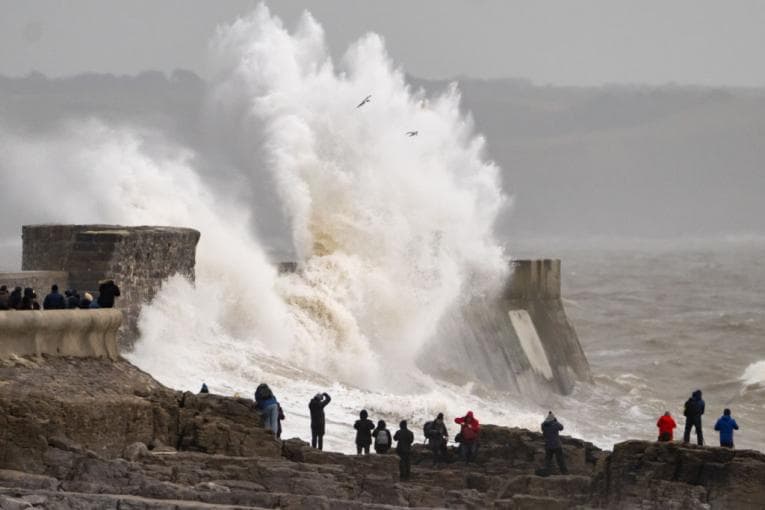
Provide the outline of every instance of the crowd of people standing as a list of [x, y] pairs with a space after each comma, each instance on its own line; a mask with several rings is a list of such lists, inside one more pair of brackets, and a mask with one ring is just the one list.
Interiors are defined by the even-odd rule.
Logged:
[[0, 310], [55, 310], [68, 309], [109, 308], [114, 307], [116, 297], [120, 296], [120, 289], [112, 279], [99, 281], [98, 297], [94, 298], [90, 292], [85, 292], [81, 295], [76, 289], [67, 289], [62, 295], [57, 284], [52, 284], [50, 292], [45, 297], [41, 305], [39, 302], [37, 294], [33, 288], [16, 286], [9, 292], [7, 285], [0, 285]]
[[[368, 410], [361, 410], [354, 424], [356, 450], [358, 455], [369, 455], [373, 447], [376, 454], [388, 454], [393, 448], [393, 442], [396, 442], [395, 451], [399, 458], [400, 479], [407, 480], [411, 475], [411, 452], [415, 437], [406, 420], [401, 420], [395, 433], [391, 433], [383, 419], [376, 422], [370, 419]], [[535, 471], [538, 476], [552, 475], [554, 458], [560, 474], [568, 474], [563, 445], [559, 434], [565, 429], [551, 410], [545, 417], [541, 425], [545, 454], [543, 466]], [[475, 460], [478, 454], [481, 431], [480, 423], [471, 410], [463, 416], [456, 417], [453, 422], [460, 427], [454, 439], [458, 446], [459, 456], [466, 464]], [[425, 423], [423, 429], [424, 439], [432, 455], [433, 467], [451, 461], [448, 448], [449, 434], [442, 413], [438, 413], [434, 419]], [[264, 427], [273, 433], [276, 438], [281, 437], [281, 422], [284, 418], [284, 413], [275, 396], [267, 384], [260, 384], [255, 392], [255, 406], [263, 420]], [[328, 393], [317, 393], [308, 403], [311, 433], [311, 447], [322, 450], [326, 427], [325, 407], [333, 400]], [[689, 443], [691, 431], [695, 428], [698, 445], [703, 445], [701, 417], [706, 409], [701, 390], [695, 390], [683, 407], [686, 419], [683, 443]], [[733, 431], [740, 429], [731, 415], [731, 410], [726, 408], [713, 428], [720, 433], [720, 447], [734, 448]], [[656, 423], [659, 431], [658, 442], [673, 441], [673, 430], [678, 426], [668, 410]], [[203, 384], [201, 393], [208, 393], [207, 385]]]

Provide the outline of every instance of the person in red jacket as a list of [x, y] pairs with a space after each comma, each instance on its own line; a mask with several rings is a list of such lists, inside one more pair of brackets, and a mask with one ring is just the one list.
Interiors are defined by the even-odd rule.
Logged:
[[461, 430], [458, 436], [455, 440], [460, 443], [460, 449], [462, 456], [467, 464], [470, 460], [474, 460], [477, 454], [479, 441], [480, 429], [480, 424], [471, 411], [468, 411], [464, 417], [457, 417], [454, 421], [461, 426]]
[[673, 429], [676, 428], [676, 423], [669, 411], [666, 411], [664, 415], [660, 417], [657, 422], [657, 426], [659, 429], [659, 434], [658, 441], [666, 442], [673, 440]]

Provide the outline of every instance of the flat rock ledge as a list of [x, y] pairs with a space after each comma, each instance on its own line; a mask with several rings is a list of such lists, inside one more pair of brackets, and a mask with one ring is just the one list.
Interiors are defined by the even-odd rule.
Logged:
[[422, 444], [414, 447], [412, 481], [398, 481], [398, 460], [394, 454], [360, 457], [314, 450], [297, 438], [278, 442], [265, 432], [250, 400], [179, 392], [166, 388], [128, 362], [75, 358], [15, 358], [0, 365], [0, 509], [312, 509], [335, 510], [408, 508], [525, 509], [611, 508], [616, 509], [760, 509], [765, 507], [765, 456], [758, 452], [630, 440], [616, 445], [611, 453], [576, 438], [563, 438], [570, 475], [542, 477], [533, 474], [544, 461], [543, 441], [539, 432], [484, 425], [478, 462], [465, 466], [451, 450], [452, 462], [434, 468], [429, 452]]

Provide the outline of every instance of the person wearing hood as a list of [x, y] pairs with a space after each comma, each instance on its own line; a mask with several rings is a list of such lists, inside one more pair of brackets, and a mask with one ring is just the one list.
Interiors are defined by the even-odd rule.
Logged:
[[684, 407], [684, 415], [686, 418], [683, 443], [689, 443], [691, 430], [695, 426], [698, 446], [704, 444], [701, 418], [705, 410], [705, 403], [703, 399], [701, 390], [695, 390], [690, 398], [686, 401]]
[[79, 307], [80, 296], [76, 289], [71, 289], [65, 292], [66, 296], [67, 309], [75, 309]]
[[362, 410], [360, 413], [360, 419], [355, 422], [354, 427], [356, 431], [356, 438], [357, 454], [360, 455], [363, 449], [365, 455], [370, 454], [370, 447], [372, 440], [372, 434], [371, 434], [375, 427], [374, 423], [368, 419], [368, 414], [366, 410]]
[[736, 421], [732, 418], [730, 409], [726, 408], [723, 414], [717, 421], [714, 427], [714, 431], [719, 431], [720, 445], [721, 447], [734, 448], [734, 444], [733, 440], [734, 430], [739, 430], [739, 427]]
[[658, 441], [663, 442], [673, 441], [673, 431], [677, 426], [675, 421], [668, 410], [663, 415], [658, 419], [657, 424], [659, 431]]
[[17, 310], [21, 308], [22, 296], [22, 288], [18, 286], [10, 293], [8, 303], [9, 309], [13, 309]]
[[51, 287], [51, 292], [44, 297], [43, 306], [43, 310], [62, 309], [66, 309], [66, 301], [63, 295], [59, 293], [58, 285], [54, 283]]
[[279, 404], [272, 391], [267, 384], [263, 383], [256, 388], [255, 395], [255, 408], [260, 411], [263, 421], [264, 428], [272, 431], [275, 438], [278, 438], [279, 430]]
[[447, 450], [448, 432], [444, 422], [444, 417], [443, 413], [438, 413], [437, 417], [431, 422], [427, 435], [427, 440], [433, 456], [433, 465], [435, 466], [440, 462], [447, 462]]
[[393, 438], [397, 443], [396, 452], [400, 459], [399, 463], [400, 473], [400, 478], [402, 481], [410, 479], [411, 474], [411, 461], [410, 463], [411, 446], [414, 441], [414, 434], [407, 427], [407, 421], [403, 419], [400, 423], [400, 427], [393, 437]]
[[545, 465], [541, 474], [545, 476], [549, 475], [552, 470], [552, 460], [554, 456], [559, 468], [560, 474], [564, 475], [568, 473], [563, 453], [562, 445], [559, 434], [564, 428], [562, 424], [557, 419], [554, 414], [550, 411], [541, 425], [541, 429], [545, 440]]
[[472, 411], [468, 411], [464, 417], [458, 417], [454, 419], [455, 423], [460, 425], [461, 429], [457, 439], [460, 444], [460, 450], [463, 458], [466, 464], [475, 459], [478, 449], [479, 444], [480, 426], [479, 422], [474, 416]]
[[114, 305], [115, 297], [120, 297], [120, 290], [113, 280], [109, 279], [107, 280], [103, 280], [99, 282], [99, 295], [97, 299], [98, 308], [112, 308]]
[[199, 394], [210, 394], [209, 389], [205, 382], [204, 381], [199, 392]]
[[308, 405], [310, 413], [311, 427], [311, 447], [323, 450], [323, 436], [325, 433], [325, 416], [324, 409], [331, 401], [330, 394], [326, 393], [317, 393], [311, 400]]
[[392, 444], [391, 432], [386, 428], [386, 424], [384, 420], [379, 420], [377, 426], [372, 433], [374, 440], [374, 448], [376, 453], [383, 454], [387, 453], [390, 449]]

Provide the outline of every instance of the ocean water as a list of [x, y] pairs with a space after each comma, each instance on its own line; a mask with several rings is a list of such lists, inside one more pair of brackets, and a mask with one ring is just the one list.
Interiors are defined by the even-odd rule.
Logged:
[[[327, 449], [353, 451], [353, 422], [361, 408], [393, 425], [406, 418], [417, 428], [441, 411], [450, 420], [472, 409], [481, 422], [537, 429], [547, 410], [554, 410], [570, 433], [605, 447], [630, 437], [654, 438], [656, 418], [667, 409], [677, 415], [690, 390], [702, 388], [708, 401], [707, 434], [711, 440], [711, 419], [729, 405], [741, 423], [738, 445], [761, 448], [765, 354], [763, 347], [763, 241], [755, 238], [677, 242], [533, 240], [493, 229], [496, 218], [512, 200], [500, 184], [498, 167], [487, 157], [484, 140], [461, 110], [458, 89], [434, 97], [410, 88], [378, 36], [370, 34], [351, 45], [340, 63], [330, 59], [321, 25], [308, 15], [290, 31], [262, 5], [247, 16], [219, 28], [210, 41], [210, 79], [200, 129], [207, 143], [187, 147], [155, 128], [98, 118], [65, 122], [44, 133], [21, 135], [0, 124], [1, 202], [14, 214], [1, 220], [3, 253], [18, 253], [17, 223], [53, 222], [178, 225], [200, 229], [196, 283], [171, 277], [140, 316], [141, 338], [127, 357], [167, 386], [196, 392], [204, 381], [214, 393], [250, 396], [259, 383], [268, 381], [285, 409], [284, 437], [309, 437], [308, 400], [317, 392], [329, 391]], [[579, 384], [569, 397], [542, 392], [523, 396], [436, 378], [419, 368], [416, 358], [435, 346], [438, 320], [454, 306], [476, 295], [491, 295], [506, 278], [509, 258], [562, 257], [565, 303], [593, 369], [594, 383]], [[296, 274], [277, 274], [274, 262], [298, 260], [302, 269]], [[474, 368], [455, 356], [450, 369], [469, 375]], [[370, 92], [371, 103], [355, 107]]]

